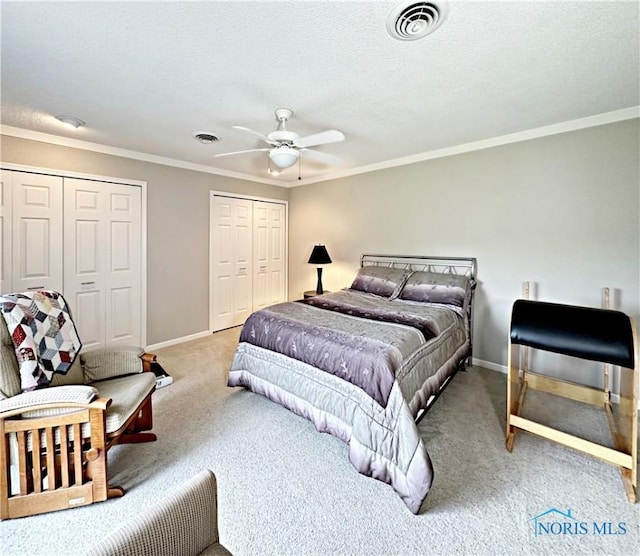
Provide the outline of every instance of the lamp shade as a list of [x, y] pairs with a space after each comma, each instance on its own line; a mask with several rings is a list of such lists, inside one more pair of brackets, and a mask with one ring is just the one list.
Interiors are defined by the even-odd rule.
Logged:
[[319, 265], [333, 263], [324, 245], [314, 245], [311, 255], [308, 261], [309, 264], [314, 264]]

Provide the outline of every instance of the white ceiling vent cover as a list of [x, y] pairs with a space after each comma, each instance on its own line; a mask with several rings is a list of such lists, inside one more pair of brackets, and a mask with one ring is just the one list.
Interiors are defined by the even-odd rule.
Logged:
[[202, 131], [198, 132], [194, 132], [193, 137], [200, 142], [204, 144], [211, 144], [220, 141], [218, 137], [211, 133], [206, 131]]
[[444, 20], [448, 12], [448, 2], [441, 0], [430, 2], [416, 2], [415, 0], [402, 2], [401, 4], [392, 10], [387, 19], [387, 29], [390, 35], [395, 38], [401, 40], [416, 40], [424, 37], [436, 30]]

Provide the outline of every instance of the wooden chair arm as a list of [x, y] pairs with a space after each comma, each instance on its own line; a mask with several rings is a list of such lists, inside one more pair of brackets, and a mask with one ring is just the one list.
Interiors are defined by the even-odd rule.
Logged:
[[143, 367], [143, 372], [151, 372], [151, 364], [157, 360], [157, 356], [155, 354], [144, 352], [140, 357], [142, 361]]
[[[31, 412], [55, 409], [72, 409], [77, 411], [86, 410], [95, 410], [106, 411], [112, 402], [112, 398], [106, 398], [100, 397], [87, 404], [72, 402], [56, 402], [19, 408], [3, 412], [0, 412], [0, 419], [5, 419]], [[54, 415], [34, 417], [30, 418], [26, 417], [28, 419], [50, 419], [55, 420], [56, 418], [65, 416], [73, 412], [67, 412]]]

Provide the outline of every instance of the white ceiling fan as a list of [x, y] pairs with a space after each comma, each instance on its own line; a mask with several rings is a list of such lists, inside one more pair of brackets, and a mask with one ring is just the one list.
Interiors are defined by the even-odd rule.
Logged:
[[342, 132], [335, 130], [328, 130], [303, 137], [297, 133], [286, 129], [286, 123], [293, 113], [291, 109], [281, 108], [275, 110], [275, 115], [278, 122], [278, 128], [266, 135], [242, 126], [233, 126], [231, 127], [251, 133], [267, 143], [269, 147], [244, 150], [217, 154], [216, 157], [220, 157], [253, 152], [268, 152], [270, 161], [279, 169], [283, 170], [294, 165], [300, 157], [300, 153], [304, 153], [304, 156], [324, 164], [333, 165], [339, 165], [342, 161], [339, 157], [308, 148], [310, 147], [342, 141], [346, 138]]

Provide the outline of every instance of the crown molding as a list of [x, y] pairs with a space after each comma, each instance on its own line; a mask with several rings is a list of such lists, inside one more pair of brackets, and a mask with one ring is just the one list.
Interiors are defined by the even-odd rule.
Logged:
[[338, 179], [355, 175], [401, 166], [412, 164], [434, 159], [457, 155], [490, 148], [534, 139], [608, 124], [640, 117], [640, 106], [632, 107], [559, 123], [478, 141], [468, 143], [395, 159], [334, 173], [316, 178], [305, 179], [291, 184], [290, 187], [302, 186], [319, 182]]
[[255, 182], [283, 187], [283, 183], [272, 179], [265, 179], [242, 173], [218, 169], [203, 165], [137, 151], [126, 149], [60, 136], [4, 125], [0, 125], [0, 135], [4, 135], [68, 147], [154, 163], [191, 170], [247, 181]]
[[114, 177], [101, 175], [89, 174], [82, 172], [75, 172], [66, 170], [10, 163], [0, 161], [0, 169], [26, 172], [33, 174], [40, 174], [65, 177], [69, 178], [88, 179], [94, 181], [106, 182], [118, 184], [146, 187], [148, 183], [147, 181], [136, 180], [125, 178]]
[[318, 177], [286, 182], [262, 178], [247, 174], [219, 169], [166, 157], [54, 135], [4, 125], [0, 125], [0, 134], [37, 141], [144, 161], [227, 177], [236, 179], [287, 188], [297, 187], [395, 167], [408, 165], [426, 161], [544, 137], [599, 126], [640, 117], [640, 105], [627, 108], [522, 131], [418, 154], [322, 175]]

